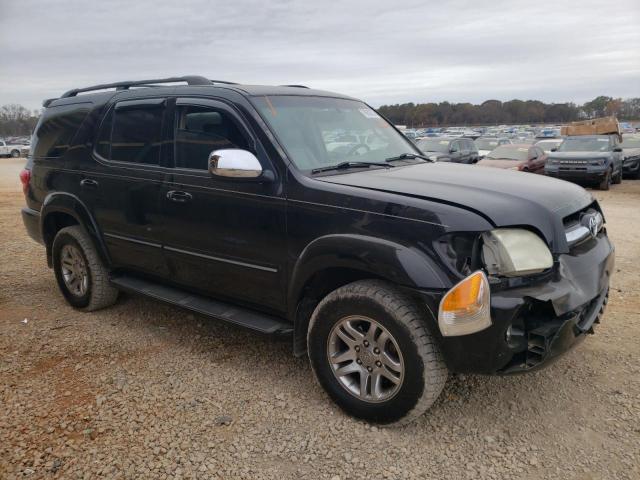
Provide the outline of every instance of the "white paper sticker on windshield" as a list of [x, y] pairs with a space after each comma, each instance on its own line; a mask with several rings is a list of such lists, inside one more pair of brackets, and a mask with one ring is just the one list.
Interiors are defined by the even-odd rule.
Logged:
[[364, 108], [360, 108], [359, 110], [362, 114], [364, 117], [372, 119], [376, 119], [380, 118], [378, 114], [374, 111], [372, 109]]
[[605, 138], [598, 138], [597, 140], [600, 142], [608, 142], [609, 140]]
[[446, 141], [439, 141], [439, 144], [444, 145], [446, 145], [450, 142], [448, 141], [444, 140]]
[[518, 148], [518, 151], [525, 152], [529, 150], [526, 148]]

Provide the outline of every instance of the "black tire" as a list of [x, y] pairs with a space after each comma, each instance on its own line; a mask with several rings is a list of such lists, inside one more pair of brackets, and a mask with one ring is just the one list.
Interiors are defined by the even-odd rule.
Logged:
[[598, 188], [601, 190], [605, 191], [609, 190], [612, 182], [612, 169], [609, 169], [606, 174], [603, 180], [599, 183]]
[[17, 158], [20, 157], [20, 151], [15, 149], [10, 152], [10, 156], [13, 158]]
[[[92, 242], [82, 227], [76, 225], [61, 229], [55, 236], [52, 247], [53, 265], [55, 274], [59, 287], [68, 303], [77, 309], [85, 311], [93, 311], [108, 307], [117, 302], [118, 290], [112, 286], [109, 280], [109, 272], [101, 260]], [[81, 294], [72, 292], [64, 279], [61, 254], [63, 248], [68, 245], [74, 247], [79, 253], [88, 274], [86, 291]]]
[[[399, 425], [408, 423], [420, 416], [436, 401], [446, 382], [448, 374], [438, 346], [426, 327], [426, 313], [410, 298], [388, 283], [376, 280], [365, 280], [352, 283], [335, 290], [324, 298], [317, 307], [312, 316], [307, 337], [308, 353], [316, 379], [338, 405], [349, 414], [378, 424]], [[396, 343], [404, 363], [403, 377], [394, 395], [387, 400], [374, 403], [362, 399], [351, 392], [339, 381], [329, 360], [329, 339], [336, 326], [346, 318], [355, 316], [363, 316], [371, 319], [386, 329]]]
[[619, 173], [616, 175], [612, 177], [612, 183], [615, 184], [621, 184], [622, 182], [622, 169], [620, 169]]

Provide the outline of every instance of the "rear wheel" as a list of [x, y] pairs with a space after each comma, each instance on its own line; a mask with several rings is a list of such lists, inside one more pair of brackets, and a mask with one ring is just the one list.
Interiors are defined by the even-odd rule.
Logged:
[[68, 303], [74, 307], [86, 311], [93, 311], [112, 305], [117, 300], [118, 290], [109, 283], [109, 273], [99, 257], [90, 239], [81, 227], [76, 225], [61, 229], [54, 238], [52, 249], [54, 271], [59, 286]]
[[609, 190], [612, 182], [612, 169], [609, 169], [606, 173], [604, 178], [603, 179], [600, 183], [598, 187], [601, 190]]
[[424, 413], [438, 397], [446, 382], [447, 372], [438, 347], [425, 325], [425, 315], [411, 299], [391, 285], [381, 281], [370, 280], [356, 282], [337, 289], [320, 302], [311, 319], [307, 341], [312, 368], [320, 384], [340, 407], [353, 416], [381, 424], [403, 424], [411, 421]]
[[20, 157], [20, 151], [15, 149], [11, 151], [10, 155], [12, 158], [16, 158]]

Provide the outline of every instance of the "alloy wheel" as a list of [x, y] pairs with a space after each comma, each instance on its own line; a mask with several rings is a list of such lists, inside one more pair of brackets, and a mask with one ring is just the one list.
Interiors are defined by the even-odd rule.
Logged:
[[389, 400], [396, 395], [403, 383], [405, 370], [403, 357], [396, 340], [386, 328], [371, 318], [360, 316], [351, 316], [340, 319], [330, 332], [327, 345], [327, 357], [335, 377], [344, 388], [355, 397], [366, 402], [377, 403]]
[[88, 271], [85, 260], [79, 249], [73, 245], [67, 244], [62, 247], [60, 254], [60, 262], [61, 270], [65, 285], [69, 292], [75, 296], [80, 297], [84, 296], [88, 290], [89, 278]]

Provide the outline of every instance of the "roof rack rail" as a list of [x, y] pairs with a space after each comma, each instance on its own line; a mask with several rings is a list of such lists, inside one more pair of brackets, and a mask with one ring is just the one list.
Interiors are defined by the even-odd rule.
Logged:
[[172, 77], [160, 79], [156, 79], [133, 81], [127, 81], [96, 85], [88, 87], [69, 90], [63, 94], [60, 98], [66, 98], [75, 96], [79, 93], [114, 88], [117, 90], [126, 90], [132, 87], [138, 86], [141, 87], [148, 87], [153, 86], [153, 84], [185, 82], [189, 85], [210, 85], [215, 83], [234, 84], [233, 82], [222, 81], [218, 80], [210, 80], [201, 76], [184, 76], [182, 77]]
[[291, 85], [282, 85], [280, 86], [285, 87], [302, 88], [309, 89], [309, 87], [304, 85], [293, 84]]

